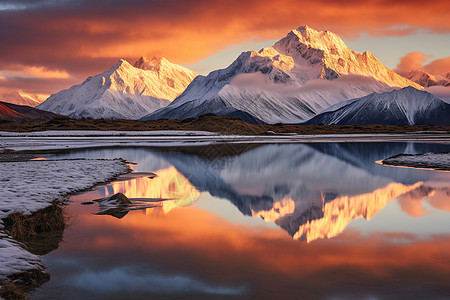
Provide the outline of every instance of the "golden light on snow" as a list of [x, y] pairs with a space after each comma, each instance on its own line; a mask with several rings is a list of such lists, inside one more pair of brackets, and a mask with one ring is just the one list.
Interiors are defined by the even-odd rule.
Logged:
[[323, 204], [323, 217], [319, 219], [309, 221], [305, 224], [300, 226], [298, 230], [293, 237], [295, 239], [304, 239], [307, 243], [322, 238], [329, 238], [334, 237], [341, 233], [352, 220], [363, 217], [369, 220], [385, 206], [390, 201], [401, 195], [413, 190], [421, 186], [423, 182], [419, 182], [413, 185], [404, 185], [400, 183], [391, 183], [386, 187], [375, 190], [374, 192], [355, 196], [343, 196]]
[[295, 203], [292, 199], [288, 198], [290, 199], [284, 199], [280, 201], [275, 202], [272, 209], [267, 211], [258, 211], [256, 212], [252, 210], [252, 216], [255, 217], [259, 217], [269, 222], [274, 222], [278, 219], [288, 214], [292, 214], [294, 212], [295, 208]]
[[[340, 234], [351, 221], [362, 217], [369, 220], [392, 200], [402, 195], [404, 195], [421, 187], [422, 181], [412, 185], [404, 185], [400, 183], [391, 183], [385, 187], [376, 190], [371, 193], [353, 196], [342, 196], [322, 205], [323, 217], [309, 221], [299, 227], [293, 238], [305, 240], [308, 243], [312, 241], [324, 238], [331, 238]], [[275, 202], [271, 210], [261, 211], [252, 211], [253, 217], [259, 217], [268, 222], [275, 222], [287, 215], [294, 213], [295, 207], [295, 202], [290, 198]], [[406, 209], [411, 206], [417, 209], [417, 203], [410, 200], [411, 196], [403, 198], [399, 197], [399, 202], [407, 213], [411, 214], [411, 211]], [[425, 196], [433, 196], [435, 192], [425, 195], [421, 194], [420, 201]], [[442, 191], [437, 199], [442, 199]], [[442, 201], [436, 205], [441, 205]]]

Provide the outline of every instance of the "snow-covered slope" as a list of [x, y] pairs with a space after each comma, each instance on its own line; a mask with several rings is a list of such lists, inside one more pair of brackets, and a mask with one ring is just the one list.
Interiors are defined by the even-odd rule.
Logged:
[[14, 104], [19, 105], [24, 105], [34, 107], [40, 104], [41, 103], [45, 100], [45, 96], [39, 95], [33, 95], [25, 93], [21, 91], [15, 90], [12, 90], [8, 91], [0, 91], [0, 101]]
[[439, 99], [427, 92], [418, 90], [412, 87], [408, 87], [400, 90], [396, 90], [380, 94], [374, 93], [358, 99], [349, 100], [346, 105], [334, 111], [325, 112], [318, 115], [309, 120], [304, 124], [359, 124], [381, 124], [404, 125], [450, 125], [450, 105]]
[[89, 77], [81, 84], [73, 86], [69, 89], [63, 90], [53, 95], [37, 108], [69, 116], [73, 118], [116, 119], [138, 119], [149, 113], [167, 105], [180, 94], [181, 94], [196, 75], [195, 73], [181, 66], [173, 64], [163, 58], [147, 60], [141, 57], [133, 66], [123, 59], [106, 71], [93, 77]]
[[421, 70], [412, 70], [405, 75], [405, 77], [425, 87], [438, 86], [450, 86], [450, 72], [442, 74], [434, 75], [433, 75]]
[[208, 76], [198, 76], [178, 98], [166, 107], [146, 116], [142, 120], [148, 120], [164, 118], [180, 119], [199, 116], [208, 113], [231, 116], [241, 114], [255, 118], [267, 123], [298, 123], [308, 119], [330, 106], [342, 101], [367, 95], [373, 92], [381, 92], [390, 90], [394, 87], [414, 86], [418, 89], [422, 87], [388, 69], [369, 52], [361, 53], [350, 50], [338, 36], [328, 31], [319, 31], [303, 26], [291, 32], [273, 46], [256, 51], [243, 52], [228, 68], [211, 72]]

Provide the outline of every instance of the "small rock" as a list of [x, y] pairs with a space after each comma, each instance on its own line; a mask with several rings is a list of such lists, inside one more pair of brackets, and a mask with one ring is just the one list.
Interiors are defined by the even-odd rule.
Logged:
[[125, 195], [121, 193], [117, 193], [110, 197], [108, 200], [114, 200], [119, 204], [123, 205], [127, 204], [131, 204], [131, 202]]

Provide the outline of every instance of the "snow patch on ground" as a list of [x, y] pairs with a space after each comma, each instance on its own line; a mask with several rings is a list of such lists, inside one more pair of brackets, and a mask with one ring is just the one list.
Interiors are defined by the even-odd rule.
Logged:
[[[37, 161], [5, 162], [0, 164], [0, 189], [2, 192], [0, 195], [0, 219], [4, 218], [13, 212], [19, 211], [26, 214], [30, 214], [40, 209], [47, 207], [51, 201], [62, 197], [70, 193], [88, 188], [115, 176], [127, 172], [128, 168], [121, 160], [79, 160]], [[2, 228], [1, 220], [0, 222], [0, 228]]]
[[413, 155], [404, 154], [400, 154], [386, 159], [382, 161], [384, 165], [389, 165], [410, 167], [431, 169], [440, 170], [446, 170], [450, 171], [450, 153], [427, 153], [423, 154]]
[[47, 131], [25, 132], [8, 132], [0, 131], [0, 136], [3, 137], [67, 137], [71, 137], [114, 136], [212, 136], [212, 135], [216, 136], [221, 134], [205, 131], [192, 131], [170, 130], [139, 131], [113, 131], [79, 130], [69, 130], [67, 131]]
[[45, 268], [42, 264], [38, 256], [35, 255], [22, 248], [18, 242], [14, 240], [4, 233], [0, 232], [0, 283], [7, 279], [8, 274], [9, 275], [23, 272], [27, 270], [38, 269], [42, 270]]
[[188, 146], [203, 146], [212, 144], [233, 143], [256, 143], [260, 144], [273, 143], [348, 142], [408, 142], [412, 141], [419, 142], [431, 142], [450, 143], [450, 136], [448, 133], [438, 132], [436, 133], [430, 132], [426, 134], [405, 133], [407, 134], [332, 134], [310, 135], [268, 135], [264, 136], [220, 135], [198, 136], [102, 136], [94, 137], [90, 136], [86, 137], [80, 136], [62, 136], [58, 137], [46, 136], [32, 136], [28, 137], [20, 136], [0, 136], [0, 152], [5, 150], [24, 151], [37, 151], [71, 149], [83, 149], [97, 147], [165, 147]]
[[123, 161], [118, 159], [108, 160], [94, 159], [96, 160], [44, 160], [38, 161], [4, 162], [0, 163], [0, 208], [0, 283], [5, 280], [6, 276], [32, 269], [44, 269], [38, 256], [32, 254], [21, 247], [19, 243], [1, 231], [3, 224], [2, 219], [14, 212], [19, 212], [30, 214], [49, 205], [53, 200], [62, 198], [70, 193], [88, 188], [98, 183], [104, 182], [113, 177], [128, 172], [129, 168]]

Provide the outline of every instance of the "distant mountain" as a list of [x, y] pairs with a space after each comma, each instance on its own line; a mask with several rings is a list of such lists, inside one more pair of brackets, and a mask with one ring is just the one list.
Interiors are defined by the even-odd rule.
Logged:
[[46, 121], [54, 119], [63, 117], [63, 116], [49, 112], [37, 109], [29, 106], [17, 105], [5, 102], [0, 102], [0, 121]]
[[37, 108], [69, 116], [73, 118], [116, 119], [139, 119], [145, 115], [167, 105], [180, 94], [181, 94], [197, 74], [181, 66], [171, 63], [164, 58], [155, 58], [148, 60], [142, 57], [133, 66], [123, 59], [104, 72], [93, 77], [89, 77], [81, 84], [73, 86], [69, 89], [63, 90], [53, 95]]
[[45, 101], [44, 97], [40, 95], [33, 95], [22, 92], [22, 91], [13, 90], [11, 91], [0, 91], [0, 101], [20, 105], [22, 105], [34, 107]]
[[450, 72], [442, 74], [436, 75], [432, 75], [424, 71], [420, 70], [412, 70], [405, 75], [405, 77], [425, 87], [438, 86], [450, 86]]
[[141, 120], [151, 120], [163, 118], [180, 119], [195, 117], [208, 113], [228, 116], [247, 115], [267, 123], [298, 123], [308, 119], [332, 105], [342, 101], [367, 95], [371, 93], [388, 91], [395, 87], [413, 86], [417, 88], [421, 86], [399, 75], [386, 67], [369, 52], [360, 53], [353, 51], [334, 33], [327, 31], [317, 31], [307, 26], [303, 26], [291, 32], [271, 47], [255, 51], [244, 52], [227, 68], [211, 72], [208, 76], [198, 76], [179, 97], [166, 107], [146, 116]]
[[427, 92], [418, 90], [412, 87], [408, 87], [400, 90], [396, 90], [380, 94], [374, 93], [364, 97], [350, 100], [343, 106], [336, 110], [322, 113], [305, 122], [305, 124], [329, 124], [352, 125], [375, 124], [408, 125], [450, 125], [450, 105], [438, 98]]

